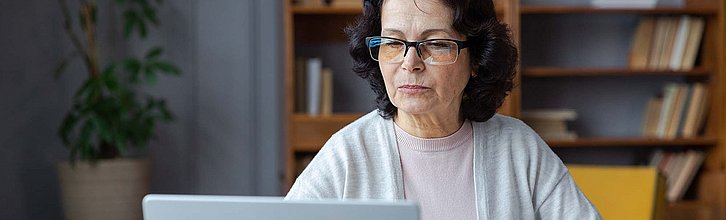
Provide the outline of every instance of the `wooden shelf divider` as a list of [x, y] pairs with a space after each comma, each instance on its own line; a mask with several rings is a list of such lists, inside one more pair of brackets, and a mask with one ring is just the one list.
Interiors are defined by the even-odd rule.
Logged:
[[633, 137], [618, 138], [616, 137], [597, 137], [595, 138], [581, 138], [574, 140], [545, 140], [548, 145], [552, 148], [584, 147], [667, 147], [672, 146], [695, 147], [711, 147], [718, 143], [716, 138], [708, 137], [688, 138], [666, 139]]
[[709, 76], [712, 71], [711, 69], [703, 67], [699, 67], [692, 70], [686, 71], [658, 70], [650, 70], [644, 69], [644, 70], [621, 68], [578, 68], [556, 67], [525, 67], [522, 71], [523, 76], [528, 77], [562, 77], [583, 76], [581, 77], [590, 76], [632, 76], [655, 75], [664, 76], [662, 75], [685, 76]]
[[595, 13], [600, 14], [683, 14], [706, 15], [714, 15], [718, 13], [718, 9], [709, 7], [666, 7], [644, 8], [604, 8], [585, 5], [581, 6], [558, 6], [536, 5], [523, 5], [519, 7], [522, 15], [530, 14], [591, 14]]

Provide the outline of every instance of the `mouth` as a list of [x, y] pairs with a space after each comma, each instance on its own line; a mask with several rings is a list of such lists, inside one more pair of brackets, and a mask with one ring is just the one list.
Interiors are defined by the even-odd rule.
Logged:
[[415, 94], [424, 92], [430, 89], [430, 88], [425, 86], [419, 85], [407, 84], [405, 85], [399, 86], [398, 89], [401, 92], [407, 94]]

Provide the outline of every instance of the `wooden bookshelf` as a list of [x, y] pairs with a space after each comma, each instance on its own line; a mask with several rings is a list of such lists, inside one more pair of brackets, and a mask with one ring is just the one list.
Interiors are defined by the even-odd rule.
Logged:
[[[665, 219], [726, 219], [726, 194], [709, 195], [700, 190], [715, 191], [723, 187], [724, 177], [723, 173], [726, 166], [726, 120], [723, 116], [726, 112], [726, 98], [724, 92], [726, 88], [726, 67], [725, 46], [726, 36], [726, 1], [704, 0], [685, 0], [684, 7], [659, 7], [647, 9], [639, 8], [600, 8], [585, 6], [521, 5], [520, 15], [538, 19], [551, 18], [549, 22], [563, 22], [560, 16], [576, 17], [580, 19], [586, 19], [590, 16], [601, 21], [609, 16], [624, 14], [632, 17], [649, 16], [672, 16], [689, 15], [704, 18], [705, 26], [696, 64], [692, 70], [682, 71], [644, 69], [632, 69], [625, 67], [577, 67], [549, 65], [545, 62], [531, 62], [538, 66], [522, 66], [522, 76], [526, 78], [552, 78], [545, 80], [524, 81], [521, 83], [548, 83], [562, 79], [566, 80], [576, 78], [578, 83], [586, 84], [601, 77], [623, 77], [608, 80], [621, 80], [626, 83], [630, 76], [647, 76], [642, 82], [652, 78], [656, 82], [679, 80], [683, 82], [696, 81], [707, 83], [710, 105], [704, 130], [697, 138], [687, 138], [663, 139], [635, 137], [584, 137], [574, 140], [545, 140], [551, 148], [607, 148], [636, 149], [640, 152], [645, 148], [659, 149], [664, 148], [686, 148], [707, 152], [707, 158], [696, 179], [700, 179], [700, 184], [691, 186], [700, 192], [694, 200], [668, 203]], [[533, 53], [542, 56], [563, 56], [556, 46], [546, 45], [544, 51], [556, 51], [549, 54]], [[582, 33], [570, 33], [574, 35], [588, 34], [585, 29]], [[600, 97], [591, 97], [590, 100], [598, 100]], [[612, 28], [621, 31], [630, 29], [625, 28], [621, 29]], [[523, 49], [522, 54], [526, 55], [528, 51]], [[586, 44], [595, 42], [576, 42]], [[550, 24], [546, 27], [558, 27]], [[629, 56], [625, 52], [622, 56]], [[521, 28], [527, 28], [524, 24]], [[572, 94], [580, 96], [584, 94]]]
[[[546, 140], [551, 148], [662, 148], [673, 147], [698, 149], [708, 153], [703, 169], [711, 173], [723, 173], [726, 167], [726, 119], [723, 115], [726, 107], [726, 67], [725, 44], [726, 34], [726, 1], [718, 0], [685, 0], [685, 7], [658, 7], [649, 9], [611, 8], [600, 8], [585, 6], [520, 5], [518, 0], [496, 0], [497, 13], [503, 21], [509, 24], [516, 44], [520, 46], [521, 17], [529, 15], [543, 16], [576, 15], [586, 17], [592, 15], [624, 14], [637, 16], [666, 15], [693, 15], [705, 18], [706, 23], [697, 63], [693, 69], [688, 71], [637, 70], [625, 68], [578, 67], [556, 66], [523, 66], [520, 74], [515, 75], [515, 85], [527, 84], [520, 78], [538, 78], [549, 77], [554, 79], [578, 77], [579, 82], [586, 83], [590, 80], [597, 80], [597, 76], [616, 76], [625, 78], [617, 80], [627, 81], [629, 76], [640, 76], [690, 79], [694, 77], [708, 83], [709, 97], [709, 107], [707, 121], [703, 134], [696, 138], [656, 139], [632, 137], [589, 137], [568, 141]], [[340, 43], [347, 40], [340, 30], [362, 12], [361, 7], [297, 6], [292, 4], [292, 0], [284, 0], [283, 14], [285, 41], [285, 72], [286, 118], [285, 122], [287, 167], [283, 192], [287, 191], [295, 179], [296, 153], [316, 152], [333, 133], [365, 113], [333, 113], [333, 115], [315, 117], [294, 111], [294, 68], [297, 43], [313, 42], [317, 43], [334, 42]], [[719, 199], [709, 199], [717, 202], [707, 207], [702, 195], [695, 201], [674, 202], [669, 205], [678, 212], [667, 214], [672, 216], [709, 215], [715, 214], [726, 220], [726, 197]], [[522, 99], [521, 86], [517, 86], [508, 98], [500, 113], [517, 117], [521, 111]], [[341, 51], [340, 56], [349, 56], [347, 51]], [[550, 56], [559, 56], [554, 51]], [[521, 54], [528, 54], [525, 49]], [[591, 99], [598, 100], [598, 96]]]
[[296, 113], [292, 116], [291, 129], [292, 136], [290, 146], [294, 151], [317, 152], [323, 145], [334, 133], [363, 115], [363, 113], [339, 113], [328, 116], [312, 116], [301, 113]]
[[362, 7], [350, 7], [328, 6], [291, 6], [291, 12], [295, 14], [322, 14], [337, 15], [335, 14], [342, 15], [356, 15], [362, 13]]
[[699, 67], [689, 71], [654, 70], [643, 70], [620, 68], [578, 68], [556, 67], [527, 67], [522, 69], [522, 75], [525, 77], [561, 77], [580, 76], [584, 77], [591, 76], [641, 76], [645, 75], [658, 76], [681, 76], [704, 77], [710, 76], [713, 71], [711, 68]]

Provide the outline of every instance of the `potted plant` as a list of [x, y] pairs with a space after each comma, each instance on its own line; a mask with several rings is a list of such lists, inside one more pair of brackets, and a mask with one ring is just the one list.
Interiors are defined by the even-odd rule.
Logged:
[[[149, 162], [144, 159], [135, 159], [124, 157], [131, 148], [142, 149], [153, 136], [157, 123], [173, 121], [173, 115], [167, 107], [164, 99], [156, 98], [138, 91], [141, 86], [155, 84], [159, 75], [179, 75], [180, 71], [171, 63], [161, 60], [162, 48], [158, 47], [149, 48], [143, 57], [130, 57], [122, 60], [102, 62], [99, 56], [96, 33], [97, 3], [93, 0], [80, 0], [76, 10], [72, 10], [66, 0], [59, 0], [64, 19], [63, 27], [73, 46], [73, 52], [60, 63], [56, 70], [56, 77], [65, 72], [66, 64], [75, 59], [80, 59], [84, 64], [87, 76], [73, 97], [73, 105], [63, 120], [59, 129], [59, 134], [64, 144], [70, 151], [69, 160], [58, 164], [59, 179], [65, 215], [67, 219], [141, 219], [141, 199], [149, 190]], [[150, 28], [158, 25], [156, 10], [161, 1], [137, 0], [115, 0], [111, 2], [123, 17], [123, 31], [125, 40], [138, 34], [139, 39], [145, 39]]]

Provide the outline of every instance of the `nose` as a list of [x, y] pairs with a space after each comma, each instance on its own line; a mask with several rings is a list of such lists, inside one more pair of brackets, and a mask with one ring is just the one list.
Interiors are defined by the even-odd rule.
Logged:
[[424, 70], [425, 66], [423, 61], [418, 55], [415, 47], [409, 47], [404, 57], [404, 60], [401, 66], [404, 70], [411, 72], [420, 72]]

